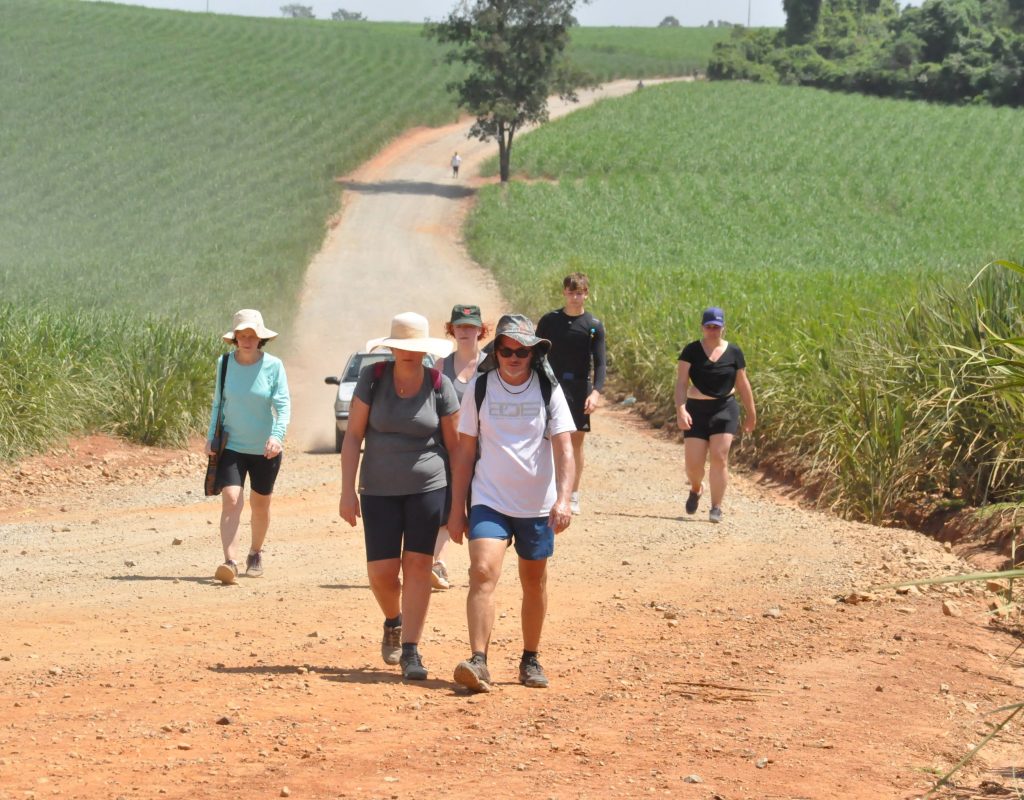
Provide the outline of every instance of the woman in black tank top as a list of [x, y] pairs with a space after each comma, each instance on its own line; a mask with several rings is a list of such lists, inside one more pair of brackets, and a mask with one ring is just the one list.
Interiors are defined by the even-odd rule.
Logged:
[[756, 410], [751, 387], [746, 374], [745, 358], [740, 348], [724, 339], [724, 314], [719, 307], [705, 309], [702, 319], [703, 338], [687, 345], [679, 356], [675, 397], [678, 425], [684, 435], [684, 454], [686, 473], [691, 486], [684, 508], [689, 515], [696, 513], [701, 495], [705, 464], [710, 453], [709, 483], [711, 495], [710, 521], [716, 523], [722, 520], [721, 504], [728, 481], [728, 457], [733, 439], [739, 428], [740, 410], [735, 398], [738, 392], [744, 408], [743, 431], [753, 432], [756, 422]]
[[[490, 327], [484, 323], [478, 305], [460, 304], [452, 308], [450, 321], [445, 324], [445, 333], [456, 341], [456, 350], [437, 365], [452, 382], [460, 403], [470, 382], [475, 375], [479, 364], [485, 356], [481, 349], [481, 342], [490, 334]], [[432, 571], [432, 587], [441, 590], [451, 588], [443, 554], [449, 540], [447, 528], [442, 528], [438, 536], [434, 554], [434, 563]]]

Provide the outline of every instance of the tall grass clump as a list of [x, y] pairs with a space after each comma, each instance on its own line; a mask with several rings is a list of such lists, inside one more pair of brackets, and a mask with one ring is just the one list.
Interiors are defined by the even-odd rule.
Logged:
[[846, 514], [876, 521], [889, 519], [914, 492], [934, 492], [953, 502], [974, 503], [1013, 496], [1022, 484], [1011, 453], [1019, 419], [1011, 401], [983, 396], [985, 368], [954, 348], [982, 346], [984, 324], [1006, 337], [1021, 329], [1019, 286], [989, 275], [967, 288], [981, 264], [1021, 251], [1018, 221], [1024, 208], [1024, 187], [994, 180], [1024, 147], [1024, 133], [1014, 112], [999, 109], [938, 107], [795, 88], [732, 84], [679, 84], [658, 87], [579, 112], [523, 138], [517, 146], [519, 176], [537, 179], [484, 190], [467, 232], [472, 253], [494, 271], [517, 308], [535, 315], [559, 304], [560, 278], [576, 268], [592, 275], [592, 310], [607, 323], [612, 362], [622, 380], [670, 421], [676, 356], [686, 342], [699, 336], [700, 310], [711, 304], [726, 308], [728, 335], [745, 350], [759, 408], [759, 430], [740, 451], [752, 459], [771, 458], [807, 480], [825, 503]]
[[218, 340], [190, 323], [148, 319], [135, 314], [87, 311], [71, 312], [26, 309], [8, 304], [0, 307], [0, 456], [5, 461], [44, 450], [76, 434], [100, 431], [122, 436], [146, 444], [181, 445], [208, 420], [210, 397], [215, 378], [214, 360], [223, 347]]

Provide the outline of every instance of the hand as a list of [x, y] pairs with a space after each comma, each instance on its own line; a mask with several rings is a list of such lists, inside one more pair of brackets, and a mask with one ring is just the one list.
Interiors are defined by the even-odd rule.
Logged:
[[268, 459], [274, 458], [282, 453], [283, 449], [283, 444], [276, 438], [272, 436], [266, 441], [264, 455]]
[[688, 411], [684, 407], [680, 407], [677, 411], [677, 424], [680, 430], [687, 431], [692, 427], [692, 418]]
[[466, 515], [464, 510], [453, 508], [450, 513], [447, 525], [449, 537], [454, 543], [461, 545], [463, 541], [464, 535], [468, 528], [467, 523]]
[[204, 451], [204, 455], [208, 456], [212, 456], [216, 454], [211, 441], [208, 440], [205, 445]]
[[587, 397], [584, 404], [584, 413], [590, 415], [599, 407], [601, 399], [601, 393], [595, 389]]
[[361, 516], [360, 505], [357, 495], [354, 492], [350, 494], [346, 493], [342, 493], [339, 505], [339, 514], [342, 519], [354, 527], [357, 519]]
[[756, 414], [745, 414], [742, 425], [742, 429], [745, 433], [749, 433], [753, 432], [756, 426]]
[[556, 534], [560, 533], [568, 528], [571, 522], [572, 517], [568, 501], [563, 498], [559, 498], [549, 513], [548, 524]]

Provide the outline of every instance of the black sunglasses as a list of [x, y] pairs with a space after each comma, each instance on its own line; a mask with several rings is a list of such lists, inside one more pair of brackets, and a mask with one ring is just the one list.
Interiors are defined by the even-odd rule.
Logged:
[[496, 352], [507, 359], [514, 356], [518, 358], [526, 358], [530, 355], [532, 351], [530, 348], [522, 347], [514, 350], [506, 346], [496, 347]]

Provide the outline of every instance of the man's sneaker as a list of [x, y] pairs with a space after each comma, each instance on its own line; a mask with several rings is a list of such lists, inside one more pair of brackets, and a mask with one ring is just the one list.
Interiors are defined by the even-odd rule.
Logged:
[[570, 499], [570, 510], [573, 515], [578, 515], [581, 513], [580, 504], [580, 499], [579, 492], [572, 492]]
[[690, 490], [685, 505], [685, 510], [687, 514], [691, 515], [695, 514], [698, 508], [700, 498], [701, 494]]
[[446, 590], [450, 588], [450, 583], [447, 569], [445, 564], [440, 561], [435, 561], [432, 567], [431, 574], [431, 584], [433, 589], [442, 590]]
[[469, 660], [460, 662], [454, 670], [454, 681], [474, 692], [489, 692], [491, 680], [486, 662], [475, 656]]
[[261, 577], [263, 574], [263, 567], [262, 563], [261, 552], [247, 554], [246, 563], [246, 570], [245, 574], [250, 577]]
[[422, 661], [421, 656], [417, 653], [413, 653], [409, 655], [402, 655], [399, 662], [401, 666], [404, 680], [426, 680], [428, 672]]
[[722, 512], [721, 507], [715, 506], [710, 509], [709, 514], [709, 521], [713, 523], [720, 523], [722, 520]]
[[549, 682], [537, 658], [534, 656], [520, 662], [519, 673], [519, 680], [522, 685], [532, 688], [548, 688]]
[[234, 584], [238, 575], [238, 566], [234, 561], [228, 560], [217, 568], [215, 572], [215, 579], [226, 585]]
[[399, 664], [402, 652], [402, 626], [389, 626], [385, 624], [384, 627], [381, 649], [382, 658], [386, 664], [393, 665]]

